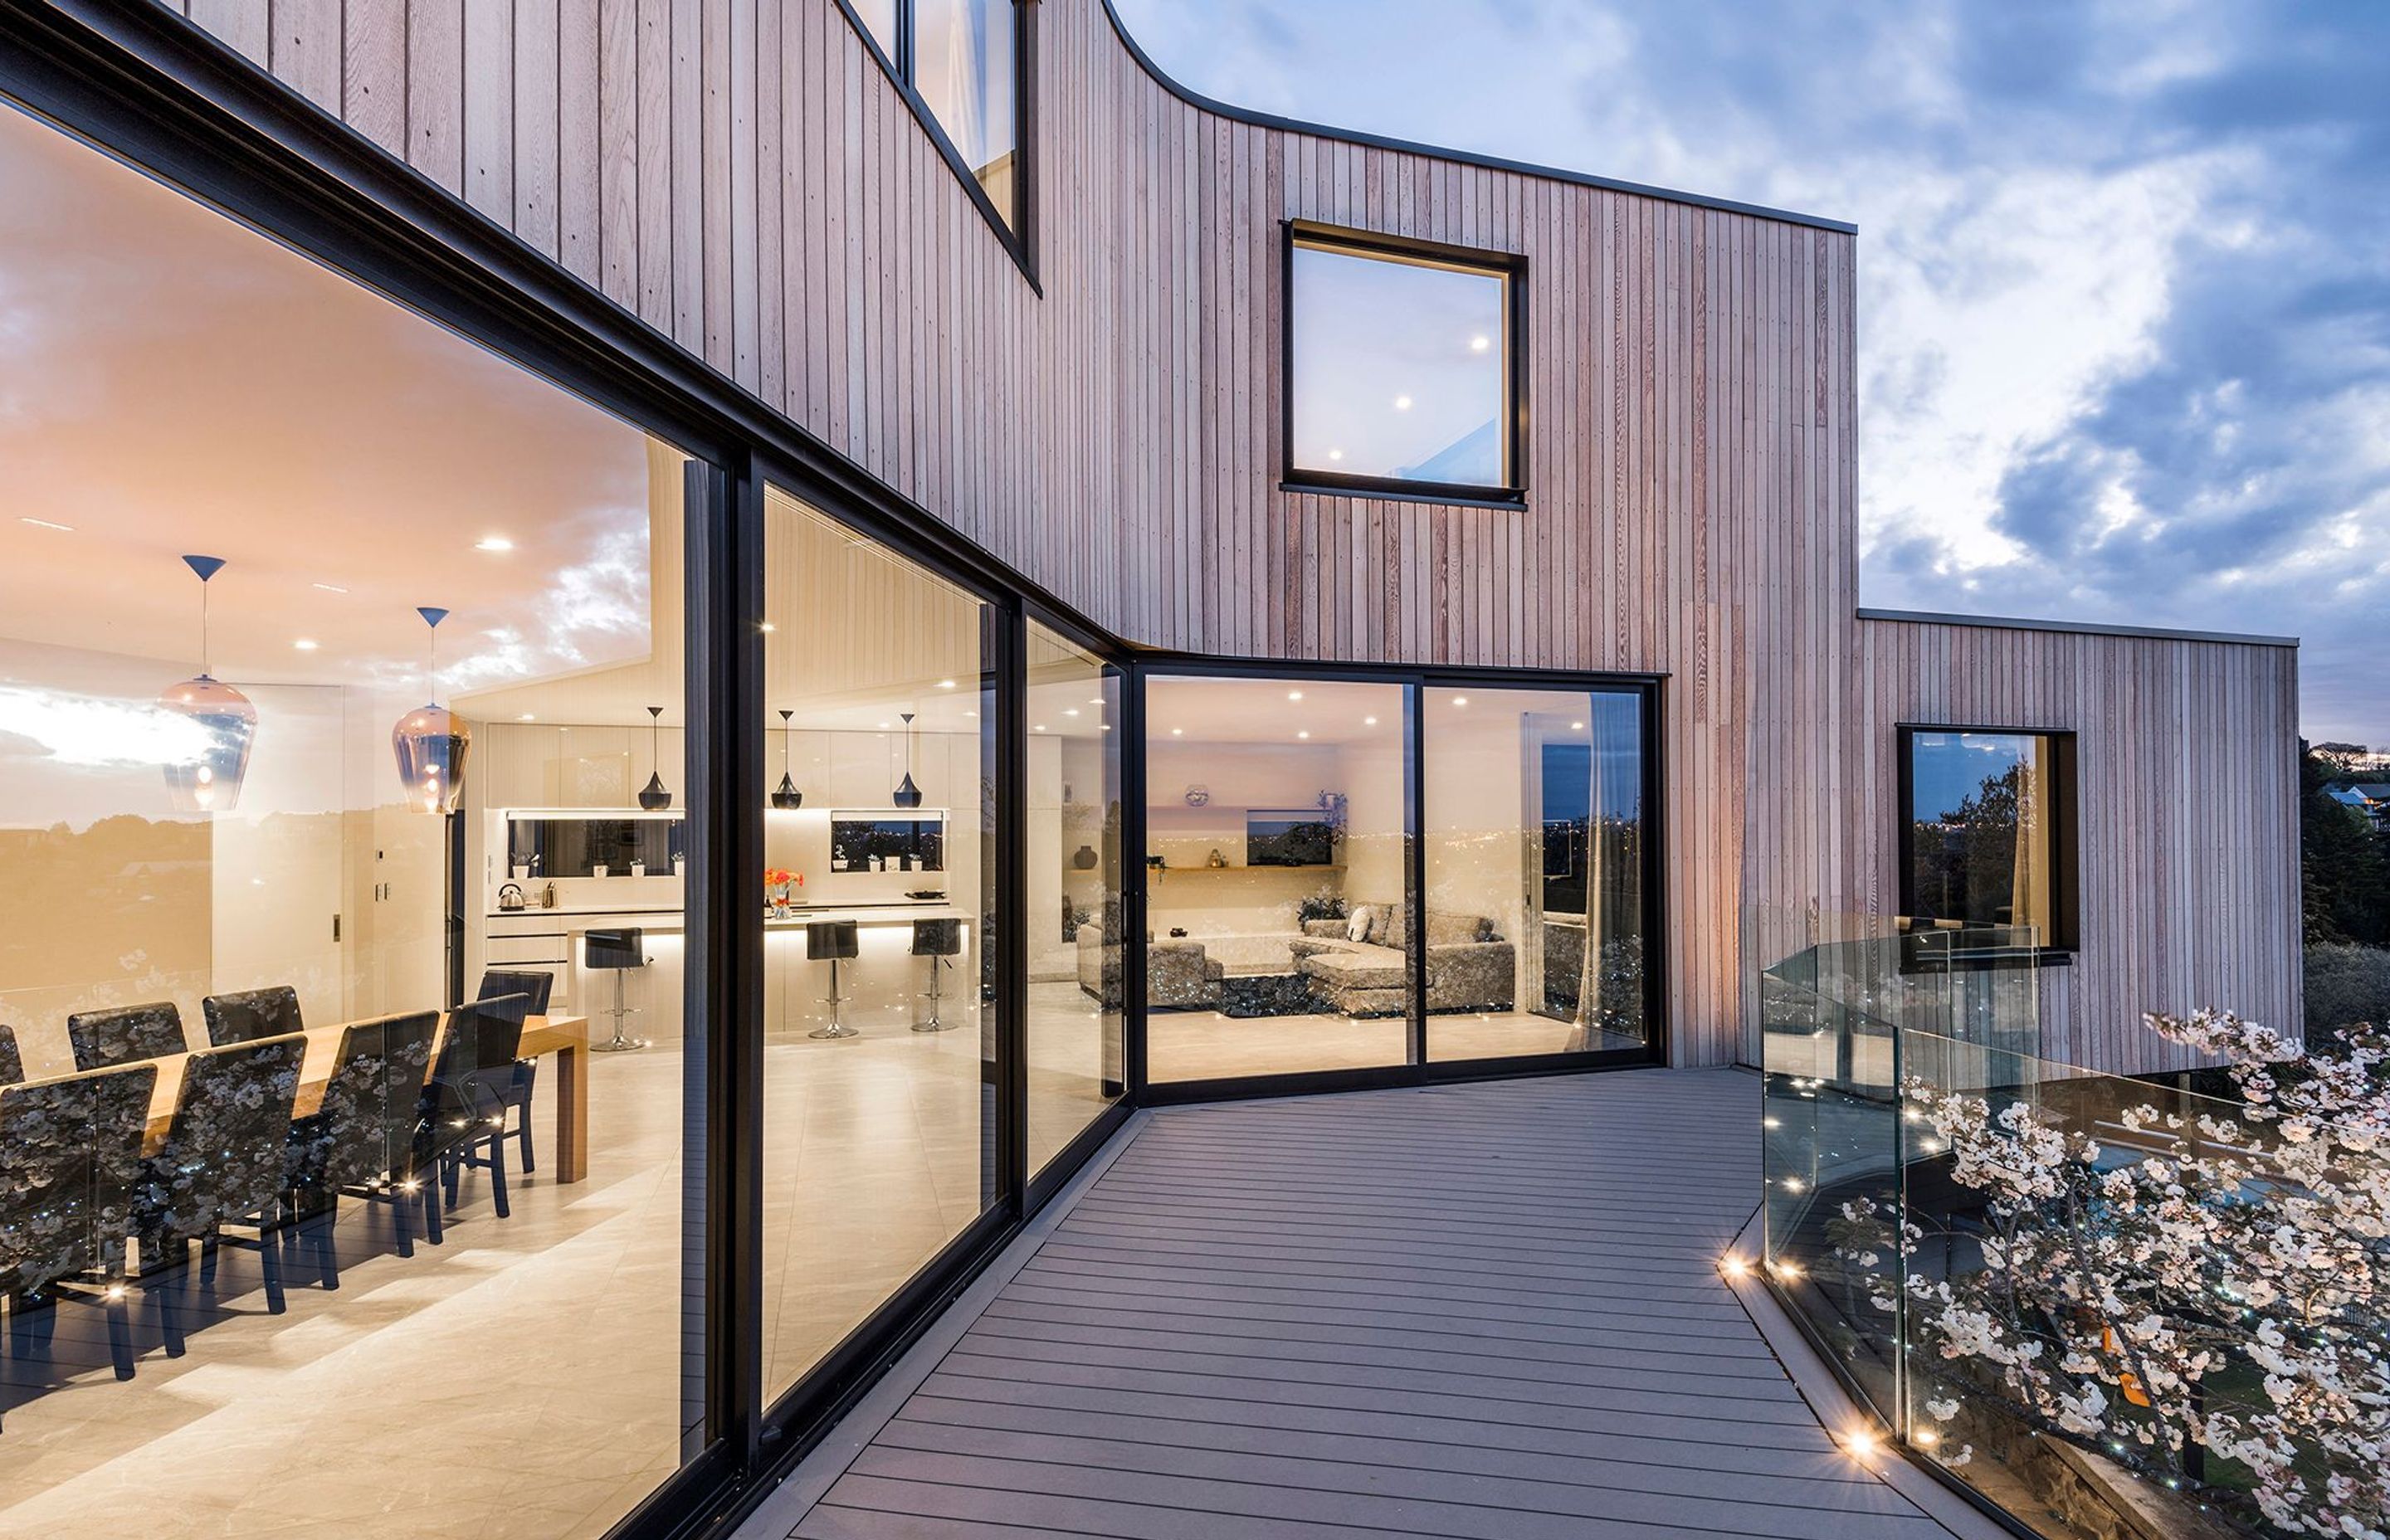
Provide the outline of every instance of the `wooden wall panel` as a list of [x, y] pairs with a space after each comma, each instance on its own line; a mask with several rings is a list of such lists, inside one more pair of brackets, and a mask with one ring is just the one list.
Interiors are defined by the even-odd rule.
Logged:
[[[1891, 686], [1860, 671], [1856, 514], [1855, 239], [1845, 232], [1225, 117], [1175, 94], [1124, 46], [1099, 0], [1038, 0], [1035, 144], [1038, 293], [1014, 264], [840, 9], [813, 0], [166, 0], [940, 518], [1127, 638], [1206, 653], [1646, 671], [1666, 674], [1667, 975], [1681, 1060], [1733, 1059], [1752, 962], [1738, 918], [1746, 905], [1882, 905], [1890, 824], [1851, 816], [1873, 793]], [[1524, 254], [1529, 263], [1530, 494], [1516, 512], [1279, 491], [1280, 222], [1300, 218]], [[2135, 985], [2185, 973], [2172, 925], [2127, 950]], [[2081, 711], [2104, 711], [2111, 655], [2096, 646], [2063, 685]], [[2245, 684], [2258, 718], [2289, 712], [2281, 679], [2261, 667]], [[2001, 687], [1978, 667], [2049, 666], [2039, 655], [1982, 662], [1965, 647], [1968, 688]], [[2279, 883], [2284, 849], [2243, 852]]]

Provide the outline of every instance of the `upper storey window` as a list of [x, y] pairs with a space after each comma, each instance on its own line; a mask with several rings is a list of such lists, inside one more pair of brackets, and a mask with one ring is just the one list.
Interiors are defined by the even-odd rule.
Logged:
[[2074, 741], [2072, 734], [1909, 726], [1900, 730], [1901, 903], [1913, 954], [1921, 958], [1944, 955], [1957, 958], [2074, 947], [2075, 872]]
[[1359, 491], [1384, 490], [1481, 499], [1518, 497], [1523, 482], [1519, 448], [1516, 328], [1522, 277], [1516, 259], [1386, 241], [1297, 226], [1291, 231], [1288, 267], [1288, 477], [1291, 481]]
[[917, 109], [942, 133], [951, 160], [973, 180], [1004, 228], [1017, 237], [1023, 225], [1024, 187], [1020, 107], [1025, 52], [1017, 0], [849, 0], [853, 14], [899, 82], [908, 87]]

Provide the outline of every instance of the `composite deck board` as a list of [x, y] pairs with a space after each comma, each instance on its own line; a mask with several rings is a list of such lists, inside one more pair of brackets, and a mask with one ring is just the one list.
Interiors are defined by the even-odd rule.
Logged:
[[1926, 1540], [1947, 1533], [1835, 1446], [1715, 1272], [1715, 1260], [1748, 1219], [1758, 1191], [1755, 1143], [1744, 1132], [1757, 1113], [1757, 1081], [1736, 1072], [1648, 1072], [1164, 1111], [1151, 1116], [842, 1470], [818, 1472], [822, 1494], [790, 1532], [803, 1540], [876, 1540], [970, 1534], [1189, 1537], [1448, 1536], [1484, 1540], [1729, 1534], [1807, 1540]]

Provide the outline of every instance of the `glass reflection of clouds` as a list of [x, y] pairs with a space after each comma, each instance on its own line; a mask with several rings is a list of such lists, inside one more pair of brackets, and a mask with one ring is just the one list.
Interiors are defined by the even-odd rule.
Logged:
[[1343, 474], [1497, 487], [1506, 484], [1504, 456], [1505, 350], [1492, 344], [1503, 332], [1506, 278], [1503, 275], [1298, 243], [1293, 253], [1292, 332], [1292, 457], [1295, 468]]

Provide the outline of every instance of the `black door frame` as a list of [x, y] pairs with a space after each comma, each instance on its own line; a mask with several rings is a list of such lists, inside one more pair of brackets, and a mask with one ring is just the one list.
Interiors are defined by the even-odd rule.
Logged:
[[[1648, 682], [1646, 743], [1657, 788], [1657, 678], [1191, 658], [1134, 649], [1022, 571], [988, 553], [600, 293], [162, 6], [107, 0], [0, 0], [0, 94], [68, 133], [692, 456], [687, 525], [690, 875], [687, 1020], [700, 1024], [702, 1142], [687, 1153], [702, 1213], [700, 1427], [683, 1445], [684, 1464], [610, 1532], [610, 1540], [674, 1540], [723, 1534], [762, 1499], [1061, 1185], [1140, 1107], [1186, 1098], [1184, 1085], [1147, 1094], [1143, 948], [1124, 947], [1124, 1094], [1034, 1177], [1023, 1169], [1025, 934], [1004, 918], [1022, 901], [1025, 626], [1032, 616], [1122, 671], [1124, 905], [1132, 937], [1145, 930], [1144, 675], [1150, 670], [1370, 678], [1458, 677], [1510, 685]], [[761, 1367], [762, 930], [744, 900], [762, 858], [765, 726], [761, 633], [767, 488], [775, 486], [995, 606], [999, 785], [996, 846], [999, 1083], [996, 1190], [987, 1209], [784, 1395], [767, 1401]], [[1596, 1055], [1481, 1062], [1221, 1084], [1225, 1096], [1603, 1068]]]

